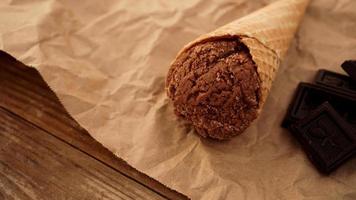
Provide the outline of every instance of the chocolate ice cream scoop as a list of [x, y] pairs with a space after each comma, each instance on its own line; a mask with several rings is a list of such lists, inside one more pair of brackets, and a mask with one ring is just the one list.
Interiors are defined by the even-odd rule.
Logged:
[[258, 74], [256, 65], [253, 61], [248, 49], [237, 37], [233, 39], [220, 39], [206, 42], [202, 42], [191, 47], [186, 51], [179, 55], [169, 70], [166, 82], [168, 96], [172, 99], [175, 109], [175, 113], [192, 124], [200, 135], [217, 139], [227, 139], [244, 131], [258, 115], [261, 82]]

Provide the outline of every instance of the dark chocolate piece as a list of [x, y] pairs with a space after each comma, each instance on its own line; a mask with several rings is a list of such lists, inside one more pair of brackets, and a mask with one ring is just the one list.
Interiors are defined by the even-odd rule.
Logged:
[[356, 60], [347, 60], [349, 61], [345, 61], [342, 65], [342, 67], [347, 74], [353, 79], [356, 80]]
[[320, 172], [328, 174], [337, 168], [343, 163], [353, 156], [356, 152], [356, 134], [354, 134], [354, 130], [350, 128], [346, 122], [339, 115], [328, 102], [325, 102], [306, 117], [292, 125], [291, 126], [291, 130], [295, 137], [298, 139], [309, 158]]
[[356, 129], [356, 99], [351, 96], [328, 87], [325, 87], [321, 85], [310, 84], [306, 83], [300, 83], [297, 89], [294, 99], [290, 105], [285, 118], [282, 124], [283, 127], [287, 128], [293, 123], [303, 118], [309, 114], [313, 110], [326, 101], [328, 101], [335, 109], [350, 125]]
[[333, 88], [338, 90], [348, 95], [353, 96], [356, 98], [356, 81], [349, 77], [348, 76], [333, 72], [325, 70], [319, 70], [316, 77], [315, 82], [317, 84]]

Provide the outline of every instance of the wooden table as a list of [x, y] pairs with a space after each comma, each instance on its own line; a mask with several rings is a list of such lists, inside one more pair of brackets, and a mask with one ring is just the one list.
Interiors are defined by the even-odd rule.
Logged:
[[116, 157], [96, 141], [67, 114], [55, 95], [47, 86], [37, 71], [22, 64], [4, 52], [0, 51], [0, 199], [12, 199], [16, 200], [29, 199], [49, 199], [53, 200], [76, 199], [113, 199], [187, 199], [187, 197], [168, 188], [131, 167], [122, 160]]

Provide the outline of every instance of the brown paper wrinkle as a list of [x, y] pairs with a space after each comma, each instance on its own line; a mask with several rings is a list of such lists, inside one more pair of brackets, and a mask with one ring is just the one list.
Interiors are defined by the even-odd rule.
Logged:
[[217, 1], [191, 0], [169, 1], [152, 0], [149, 4], [145, 1], [106, 1], [94, 2], [78, 0], [43, 1], [28, 0], [27, 1], [0, 2], [0, 47], [27, 64], [35, 66], [49, 85], [57, 94], [69, 113], [97, 140], [116, 155], [122, 158], [135, 168], [158, 180], [164, 184], [195, 199], [292, 199], [315, 198], [330, 200], [335, 199], [354, 199], [356, 191], [355, 159], [351, 160], [329, 177], [320, 176], [306, 157], [298, 144], [290, 134], [279, 126], [298, 81], [312, 81], [314, 72], [320, 68], [343, 72], [338, 67], [343, 60], [353, 58], [356, 51], [356, 16], [353, 12], [356, 8], [356, 2], [352, 0], [335, 0], [312, 1], [298, 33], [298, 37], [290, 49], [277, 76], [261, 116], [245, 133], [227, 142], [221, 143], [199, 138], [192, 129], [174, 116], [172, 105], [165, 96], [164, 81], [168, 66], [182, 46], [199, 36], [263, 6], [273, 1], [258, 0], [254, 1], [240, 0], [236, 1], [227, 0]]

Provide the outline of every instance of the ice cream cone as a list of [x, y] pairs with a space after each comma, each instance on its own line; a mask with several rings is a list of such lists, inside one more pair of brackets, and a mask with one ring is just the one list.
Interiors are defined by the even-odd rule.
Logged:
[[[217, 30], [201, 36], [184, 47], [173, 62], [167, 77], [167, 94], [173, 100], [176, 113], [192, 123], [200, 135], [220, 139], [226, 139], [243, 132], [260, 113], [271, 89], [272, 85], [280, 64], [287, 51], [305, 12], [309, 0], [279, 0], [266, 7], [217, 29]], [[217, 49], [213, 44], [218, 45], [220, 41], [238, 41], [241, 48], [234, 48], [235, 53], [227, 58], [218, 53], [226, 50], [226, 46], [222, 45]], [[219, 58], [217, 62], [221, 62], [220, 65], [207, 64], [203, 55], [212, 60]], [[243, 52], [236, 52], [246, 48], [250, 57], [243, 59]], [[242, 67], [240, 66], [248, 60], [254, 64]], [[221, 81], [220, 73], [230, 74]], [[213, 45], [204, 51], [204, 45]], [[234, 84], [228, 86], [231, 79]], [[240, 56], [241, 59], [231, 60]], [[225, 69], [219, 72], [219, 67]], [[239, 93], [232, 93], [236, 91], [242, 91]]]

